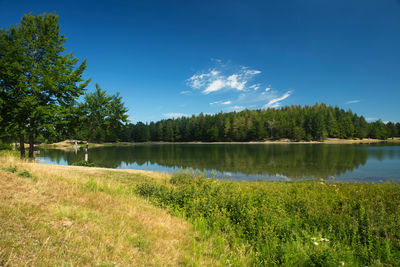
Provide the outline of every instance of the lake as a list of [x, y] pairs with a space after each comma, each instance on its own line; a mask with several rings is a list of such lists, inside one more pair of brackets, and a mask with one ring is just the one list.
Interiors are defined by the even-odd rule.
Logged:
[[[400, 177], [400, 145], [383, 144], [363, 145], [303, 144], [139, 144], [131, 146], [109, 146], [89, 149], [89, 160], [99, 166], [109, 168], [146, 170], [164, 172], [174, 172], [182, 169], [196, 171], [204, 171], [208, 176], [212, 175], [219, 179], [242, 180], [280, 180], [284, 181], [295, 179], [326, 179], [334, 181], [365, 182], [373, 182], [398, 181]], [[42, 149], [36, 158], [37, 162], [54, 164], [69, 165], [84, 159], [84, 148], [77, 151], [67, 151], [56, 149]]]

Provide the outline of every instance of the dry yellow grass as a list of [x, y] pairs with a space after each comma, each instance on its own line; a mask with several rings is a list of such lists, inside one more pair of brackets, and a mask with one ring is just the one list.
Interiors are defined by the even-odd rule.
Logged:
[[[136, 196], [132, 190], [134, 183], [143, 179], [156, 179], [163, 183], [163, 176], [130, 171], [115, 171], [96, 168], [68, 167], [21, 162], [11, 157], [0, 157], [0, 164], [0, 239], [0, 266], [63, 266], [166, 266], [189, 265], [221, 265], [217, 255], [212, 256], [211, 240], [204, 240], [192, 229], [190, 224], [182, 219], [172, 216], [165, 211], [152, 205], [146, 200]], [[18, 171], [25, 170], [34, 177], [22, 177]], [[9, 167], [16, 167], [17, 172], [11, 173]]]

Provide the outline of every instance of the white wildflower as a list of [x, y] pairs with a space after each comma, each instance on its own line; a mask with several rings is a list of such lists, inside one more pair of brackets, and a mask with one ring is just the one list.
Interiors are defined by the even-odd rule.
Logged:
[[317, 242], [313, 242], [314, 245], [317, 246], [320, 244]]

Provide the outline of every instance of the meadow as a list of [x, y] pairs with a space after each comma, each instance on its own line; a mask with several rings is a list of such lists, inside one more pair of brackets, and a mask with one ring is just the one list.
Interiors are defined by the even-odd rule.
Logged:
[[319, 181], [279, 182], [229, 182], [206, 178], [201, 174], [180, 173], [173, 176], [166, 185], [157, 185], [146, 182], [138, 186], [138, 193], [151, 199], [153, 203], [189, 220], [203, 234], [212, 236], [216, 233], [232, 248], [240, 261], [241, 253], [248, 255], [251, 265], [316, 266], [334, 266], [346, 264], [352, 266], [400, 266], [400, 189], [397, 183], [376, 184], [342, 183]]
[[0, 157], [0, 253], [0, 266], [35, 265], [152, 266], [323, 266], [400, 266], [400, 189], [398, 183], [372, 184], [327, 182], [323, 180], [288, 182], [232, 182], [206, 178], [200, 173], [181, 172], [171, 176], [158, 173], [70, 166], [59, 166], [22, 162], [9, 153]]

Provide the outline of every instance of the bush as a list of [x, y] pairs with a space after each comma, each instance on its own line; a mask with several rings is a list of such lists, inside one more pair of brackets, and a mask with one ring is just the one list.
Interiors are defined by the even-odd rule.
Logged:
[[99, 166], [94, 163], [89, 161], [85, 161], [83, 160], [81, 161], [75, 162], [70, 165], [77, 166], [93, 167], [97, 167]]
[[4, 143], [0, 141], [0, 150], [12, 150], [12, 148], [11, 144]]

